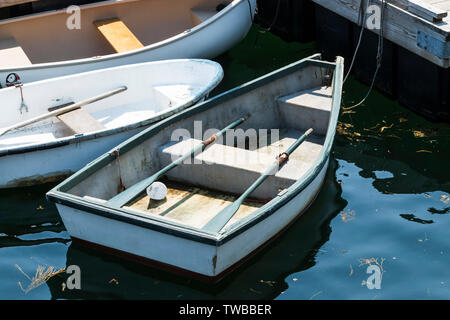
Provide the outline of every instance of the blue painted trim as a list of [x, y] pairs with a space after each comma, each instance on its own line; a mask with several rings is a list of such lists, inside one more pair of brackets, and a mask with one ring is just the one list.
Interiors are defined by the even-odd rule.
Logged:
[[417, 32], [417, 46], [431, 53], [440, 58], [445, 59], [450, 58], [450, 42], [441, 40], [436, 38], [429, 34], [423, 31], [419, 30]]

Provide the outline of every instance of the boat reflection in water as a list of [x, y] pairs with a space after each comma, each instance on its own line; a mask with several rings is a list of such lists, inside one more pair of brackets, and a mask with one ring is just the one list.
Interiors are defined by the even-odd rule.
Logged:
[[49, 206], [42, 195], [46, 190], [55, 184], [45, 184], [39, 186], [17, 189], [20, 192], [13, 192], [9, 189], [0, 190], [0, 248], [7, 248], [33, 246], [44, 244], [62, 243], [62, 244], [70, 242], [68, 235], [63, 233], [65, 229], [56, 209], [54, 206]]
[[71, 243], [68, 249], [66, 267], [73, 265], [79, 266], [81, 271], [81, 290], [62, 290], [62, 284], [68, 276], [52, 278], [48, 283], [53, 299], [116, 299], [120, 298], [133, 299], [272, 299], [288, 288], [285, 278], [292, 273], [308, 269], [315, 265], [315, 256], [322, 245], [328, 241], [331, 232], [330, 221], [347, 205], [347, 201], [341, 198], [342, 190], [336, 179], [337, 162], [331, 157], [330, 165], [323, 187], [316, 200], [308, 211], [303, 215], [280, 237], [216, 285], [200, 282], [190, 279], [181, 277], [101, 253], [75, 243]]

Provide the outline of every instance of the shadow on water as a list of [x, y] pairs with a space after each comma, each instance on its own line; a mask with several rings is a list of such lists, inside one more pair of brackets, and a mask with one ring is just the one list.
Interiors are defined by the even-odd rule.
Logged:
[[[70, 240], [66, 238], [52, 237], [45, 237], [43, 238], [37, 235], [47, 232], [51, 232], [51, 234], [60, 233], [66, 230], [65, 229], [54, 205], [47, 203], [44, 196], [47, 191], [54, 185], [46, 184], [38, 186], [14, 189], [14, 193], [9, 189], [0, 190], [0, 248], [9, 247], [31, 246], [45, 243], [60, 242], [65, 243]], [[21, 239], [20, 236], [25, 236], [29, 239]]]
[[382, 193], [391, 194], [401, 194], [420, 193], [436, 191], [450, 191], [450, 171], [448, 167], [450, 156], [450, 128], [448, 124], [434, 123], [425, 120], [421, 117], [405, 109], [396, 102], [385, 97], [376, 91], [372, 92], [368, 100], [362, 106], [355, 108], [347, 108], [358, 101], [367, 88], [350, 77], [345, 87], [342, 110], [338, 127], [335, 152], [337, 158], [341, 158], [353, 163], [362, 169], [359, 174], [364, 178], [374, 178], [373, 186]]
[[53, 298], [76, 299], [192, 299], [273, 299], [289, 287], [284, 280], [289, 274], [311, 268], [315, 263], [315, 256], [319, 249], [329, 238], [331, 232], [330, 221], [346, 206], [347, 202], [341, 198], [341, 189], [337, 183], [335, 173], [338, 164], [333, 160], [331, 164], [322, 190], [311, 208], [290, 228], [278, 239], [219, 283], [214, 285], [172, 275], [162, 271], [158, 271], [83, 247], [72, 242], [67, 251], [67, 265], [79, 265], [82, 275], [81, 290], [61, 290], [62, 278], [56, 278], [48, 283]]

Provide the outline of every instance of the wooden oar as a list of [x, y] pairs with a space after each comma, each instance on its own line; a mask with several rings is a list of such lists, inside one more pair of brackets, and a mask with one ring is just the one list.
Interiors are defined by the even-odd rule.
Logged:
[[290, 146], [288, 150], [278, 156], [276, 161], [242, 194], [238, 199], [231, 204], [226, 207], [221, 211], [205, 225], [202, 229], [207, 231], [214, 232], [219, 232], [228, 222], [235, 214], [239, 209], [245, 199], [260, 185], [271, 175], [277, 172], [283, 163], [288, 160], [290, 154], [312, 133], [313, 129], [310, 128], [295, 142]]
[[240, 118], [229, 125], [208, 139], [204, 141], [198, 146], [194, 148], [189, 152], [185, 154], [153, 175], [137, 183], [110, 199], [107, 204], [114, 207], [121, 207], [129, 202], [135, 198], [149, 186], [166, 173], [183, 162], [185, 160], [191, 157], [198, 152], [203, 152], [206, 147], [211, 144], [219, 137], [223, 135], [227, 130], [232, 129], [240, 124], [246, 120], [246, 118]]
[[21, 128], [34, 123], [47, 119], [51, 117], [60, 115], [74, 110], [80, 108], [84, 106], [107, 98], [117, 94], [126, 90], [128, 90], [126, 86], [119, 88], [99, 95], [68, 106], [36, 117], [16, 124], [6, 128], [0, 129], [0, 136], [1, 136], [8, 132], [12, 130]]

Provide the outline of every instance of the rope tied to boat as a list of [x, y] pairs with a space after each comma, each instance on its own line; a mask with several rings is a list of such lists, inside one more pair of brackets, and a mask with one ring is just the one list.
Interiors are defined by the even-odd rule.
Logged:
[[23, 84], [21, 83], [20, 83], [13, 85], [17, 88], [19, 88], [20, 92], [21, 100], [21, 104], [19, 110], [21, 114], [23, 113], [22, 110], [25, 109], [27, 113], [28, 111], [28, 107], [24, 101], [23, 88]]
[[280, 166], [286, 161], [289, 159], [289, 154], [285, 152], [281, 153], [276, 157], [276, 159], [277, 161]]
[[[250, 18], [250, 19], [253, 24], [254, 16], [254, 15], [252, 11], [252, 7], [250, 1], [251, 0], [247, 0], [248, 6], [249, 6]], [[256, 8], [255, 9], [256, 11]]]

